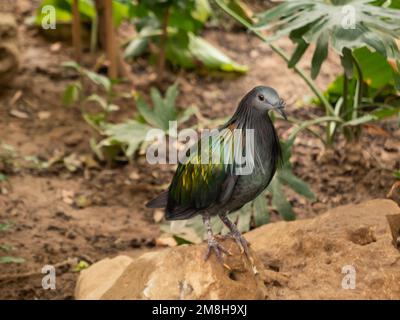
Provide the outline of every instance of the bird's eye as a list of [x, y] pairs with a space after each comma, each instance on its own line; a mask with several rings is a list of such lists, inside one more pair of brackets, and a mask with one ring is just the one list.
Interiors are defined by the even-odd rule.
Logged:
[[260, 94], [261, 95], [258, 95], [259, 100], [264, 101], [265, 97], [264, 99], [264, 95]]

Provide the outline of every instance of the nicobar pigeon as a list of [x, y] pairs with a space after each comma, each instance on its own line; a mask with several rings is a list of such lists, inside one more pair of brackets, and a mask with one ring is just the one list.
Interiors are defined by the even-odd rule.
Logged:
[[[233, 222], [228, 219], [227, 215], [239, 209], [257, 197], [269, 184], [282, 158], [280, 143], [272, 122], [268, 114], [269, 110], [276, 110], [286, 119], [283, 109], [285, 104], [273, 88], [264, 86], [257, 86], [245, 95], [241, 100], [234, 115], [227, 122], [212, 133], [202, 138], [193, 145], [185, 162], [179, 163], [169, 188], [154, 199], [147, 203], [147, 207], [154, 208], [165, 208], [165, 216], [167, 220], [179, 220], [192, 218], [197, 215], [201, 215], [207, 232], [208, 240], [208, 247], [205, 257], [206, 261], [213, 250], [218, 260], [223, 264], [222, 253], [229, 254], [225, 248], [219, 244], [212, 231], [209, 217], [218, 215], [224, 224], [231, 231], [227, 234], [234, 239], [241, 250], [251, 261], [247, 242]], [[252, 164], [251, 171], [242, 173], [239, 169], [248, 164]], [[252, 131], [253, 147], [247, 141], [246, 136]], [[241, 155], [246, 160], [237, 165], [237, 155]], [[208, 139], [205, 144], [209, 150], [202, 150], [204, 139]], [[239, 139], [234, 140], [235, 132], [240, 132]], [[218, 151], [218, 161], [211, 160]], [[247, 151], [251, 151], [249, 157], [244, 157]], [[204, 161], [205, 153], [208, 161]]]

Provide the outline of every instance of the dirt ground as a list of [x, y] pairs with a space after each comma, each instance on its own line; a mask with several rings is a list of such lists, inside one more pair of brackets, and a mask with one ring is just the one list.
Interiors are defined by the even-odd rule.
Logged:
[[[5, 254], [24, 258], [27, 262], [19, 264], [0, 264], [0, 299], [72, 299], [77, 274], [72, 266], [82, 259], [90, 264], [102, 258], [122, 253], [133, 256], [156, 247], [156, 240], [160, 235], [159, 225], [154, 222], [153, 211], [145, 207], [145, 202], [157, 194], [168, 182], [175, 168], [171, 166], [150, 166], [142, 156], [132, 163], [109, 166], [94, 161], [89, 142], [92, 132], [77, 109], [65, 107], [61, 101], [62, 92], [73, 79], [61, 66], [62, 62], [72, 60], [72, 51], [68, 43], [54, 44], [44, 39], [36, 30], [21, 23], [19, 27], [21, 50], [21, 70], [9, 86], [0, 88], [0, 142], [12, 146], [14, 155], [0, 154], [0, 171], [5, 172], [9, 178], [0, 184], [0, 223], [11, 222], [10, 230], [0, 233], [0, 244], [12, 245], [13, 250]], [[400, 166], [400, 131], [397, 121], [393, 119], [366, 127], [359, 145], [346, 146], [343, 141], [337, 142], [335, 151], [327, 155], [319, 141], [307, 134], [301, 134], [294, 145], [292, 161], [295, 173], [308, 182], [318, 199], [312, 203], [288, 190], [288, 195], [298, 219], [309, 218], [342, 204], [357, 203], [369, 199], [384, 197], [394, 181], [392, 171]], [[273, 86], [287, 102], [287, 114], [306, 120], [322, 111], [301, 102], [310, 100], [311, 93], [299, 77], [287, 68], [285, 63], [269, 47], [245, 32], [212, 29], [205, 30], [204, 37], [239, 62], [248, 65], [249, 73], [239, 77], [218, 77], [202, 76], [182, 70], [177, 74], [169, 73], [165, 87], [178, 77], [181, 91], [178, 105], [187, 106], [193, 104], [198, 106], [203, 116], [212, 119], [232, 114], [240, 97], [257, 84]], [[156, 76], [155, 69], [144, 60], [140, 60], [132, 65], [136, 89], [147, 93]], [[40, 164], [55, 158], [72, 154], [80, 158], [84, 164], [73, 173], [59, 164], [44, 169]], [[337, 59], [332, 53], [316, 82], [324, 88], [341, 71]], [[41, 269], [45, 264], [57, 265], [57, 290], [43, 290], [41, 284]], [[117, 117], [125, 118], [134, 114], [135, 106], [131, 99], [122, 98], [117, 102], [121, 107]], [[287, 123], [277, 122], [280, 137], [286, 137], [291, 129]], [[128, 84], [119, 84], [116, 91], [123, 93], [131, 90]], [[309, 53], [300, 65], [308, 71], [311, 57]], [[287, 51], [293, 49], [287, 40], [279, 43]], [[89, 65], [93, 58], [86, 54], [84, 64]], [[20, 21], [30, 12], [29, 6]], [[272, 219], [278, 220], [279, 216], [275, 214]]]

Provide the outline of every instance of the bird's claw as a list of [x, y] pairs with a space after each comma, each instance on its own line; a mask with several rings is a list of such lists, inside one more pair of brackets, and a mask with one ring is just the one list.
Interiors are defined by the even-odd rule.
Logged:
[[216, 255], [218, 261], [228, 269], [230, 269], [230, 267], [228, 266], [223, 262], [222, 253], [224, 253], [228, 255], [232, 255], [230, 252], [221, 245], [219, 244], [215, 238], [212, 238], [208, 240], [208, 247], [205, 255], [204, 258], [205, 262], [210, 256], [212, 251], [214, 251]]
[[228, 237], [233, 238], [240, 249], [240, 254], [241, 254], [245, 253], [248, 258], [252, 257], [250, 255], [249, 248], [248, 248], [250, 245], [248, 241], [238, 232], [230, 232], [225, 236]]

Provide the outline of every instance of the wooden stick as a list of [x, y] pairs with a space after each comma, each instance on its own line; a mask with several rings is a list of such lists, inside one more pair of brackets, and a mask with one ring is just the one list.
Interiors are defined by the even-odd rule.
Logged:
[[79, 0], [74, 0], [72, 6], [73, 17], [72, 26], [72, 40], [75, 53], [75, 60], [78, 62], [82, 61], [81, 60], [82, 45], [81, 34], [81, 23], [79, 9]]
[[105, 27], [106, 39], [106, 49], [107, 59], [109, 64], [108, 69], [108, 76], [112, 79], [117, 78], [118, 74], [118, 68], [116, 50], [115, 34], [114, 33], [113, 19], [112, 0], [103, 0], [104, 2]]

